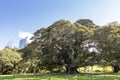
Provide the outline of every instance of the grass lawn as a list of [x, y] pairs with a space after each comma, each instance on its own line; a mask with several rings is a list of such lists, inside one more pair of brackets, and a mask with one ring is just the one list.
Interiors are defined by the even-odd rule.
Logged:
[[106, 75], [102, 74], [43, 74], [41, 75], [16, 75], [15, 77], [12, 75], [0, 75], [0, 80], [120, 80], [120, 74], [104, 74]]

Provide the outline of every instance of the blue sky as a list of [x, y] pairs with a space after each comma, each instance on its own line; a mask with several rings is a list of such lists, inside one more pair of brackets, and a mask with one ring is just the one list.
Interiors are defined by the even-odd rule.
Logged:
[[74, 22], [79, 19], [88, 18], [93, 20], [96, 24], [101, 25], [106, 24], [113, 21], [117, 21], [120, 22], [120, 0], [0, 0], [0, 49], [1, 49], [10, 41], [14, 46], [18, 47], [19, 42], [20, 38], [19, 39], [18, 34], [20, 31], [25, 32], [34, 33], [36, 30], [41, 28], [42, 27], [46, 27], [50, 25], [54, 22], [58, 20], [63, 19], [69, 20], [72, 22]]

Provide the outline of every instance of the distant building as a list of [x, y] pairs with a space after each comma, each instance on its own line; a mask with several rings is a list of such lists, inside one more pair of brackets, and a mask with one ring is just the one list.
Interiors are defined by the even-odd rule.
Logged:
[[11, 48], [11, 47], [7, 45], [7, 46], [4, 47], [4, 49]]
[[21, 39], [19, 43], [19, 48], [24, 48], [26, 46], [27, 42], [27, 38], [23, 39]]
[[4, 48], [5, 49], [10, 48], [14, 48], [13, 43], [12, 41], [9, 41]]

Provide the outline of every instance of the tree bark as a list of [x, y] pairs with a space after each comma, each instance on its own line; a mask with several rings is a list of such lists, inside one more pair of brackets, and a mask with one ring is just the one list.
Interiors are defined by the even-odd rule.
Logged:
[[118, 73], [120, 69], [119, 66], [120, 65], [113, 65], [115, 66], [111, 66], [113, 67], [113, 71], [114, 73]]
[[77, 71], [77, 67], [74, 67], [66, 66], [66, 73], [73, 74], [80, 73]]

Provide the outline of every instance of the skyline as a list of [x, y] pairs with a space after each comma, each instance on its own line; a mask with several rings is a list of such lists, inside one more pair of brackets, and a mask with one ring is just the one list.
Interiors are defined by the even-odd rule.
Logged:
[[93, 20], [94, 23], [98, 25], [104, 25], [110, 22], [116, 21], [120, 22], [120, 8], [119, 10], [120, 4], [120, 0], [0, 0], [0, 30], [1, 28], [0, 35], [0, 49], [4, 48], [10, 40], [11, 41], [12, 41], [14, 46], [18, 47], [19, 45], [19, 40], [21, 39], [19, 36], [19, 32], [28, 33], [32, 34], [37, 30], [43, 27], [47, 27], [51, 25], [56, 21], [63, 19], [71, 21], [72, 23], [78, 20], [79, 19], [89, 19]]

